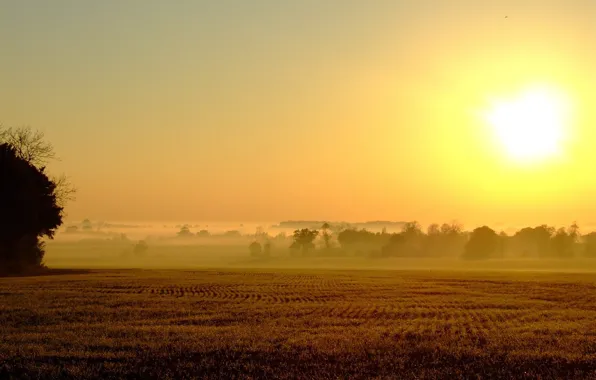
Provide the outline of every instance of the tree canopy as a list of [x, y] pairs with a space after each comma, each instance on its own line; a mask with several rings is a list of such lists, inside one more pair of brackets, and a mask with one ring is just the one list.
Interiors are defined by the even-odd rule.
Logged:
[[0, 208], [1, 212], [0, 217], [0, 271], [13, 272], [19, 272], [29, 267], [42, 265], [43, 256], [43, 243], [39, 238], [45, 236], [52, 238], [56, 230], [62, 223], [62, 215], [63, 207], [58, 204], [56, 192], [56, 183], [47, 176], [44, 168], [38, 168], [30, 162], [20, 156], [15, 148], [6, 142], [0, 145]]
[[473, 230], [469, 240], [465, 246], [463, 258], [472, 260], [492, 258], [497, 252], [499, 248], [499, 237], [494, 230], [486, 226], [482, 226]]
[[45, 140], [43, 132], [34, 130], [28, 127], [12, 128], [4, 128], [0, 125], [0, 211], [0, 272], [20, 272], [33, 267], [39, 267], [43, 265], [44, 248], [43, 237], [53, 238], [56, 230], [62, 223], [64, 208], [67, 202], [74, 199], [75, 189], [66, 176], [52, 177], [47, 174], [46, 165], [57, 158], [52, 145]]
[[294, 251], [301, 250], [302, 254], [307, 255], [311, 250], [315, 248], [314, 243], [313, 243], [315, 239], [318, 235], [320, 233], [316, 230], [312, 230], [305, 228], [306, 229], [295, 230], [293, 234], [293, 242], [290, 248]]

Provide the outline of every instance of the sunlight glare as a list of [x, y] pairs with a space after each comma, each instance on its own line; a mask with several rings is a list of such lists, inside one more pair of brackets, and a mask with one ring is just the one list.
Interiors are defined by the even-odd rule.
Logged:
[[487, 120], [509, 157], [516, 161], [525, 162], [542, 160], [561, 154], [562, 144], [566, 137], [569, 128], [567, 115], [568, 111], [568, 103], [559, 92], [544, 88], [533, 88], [510, 100], [495, 102], [487, 115]]

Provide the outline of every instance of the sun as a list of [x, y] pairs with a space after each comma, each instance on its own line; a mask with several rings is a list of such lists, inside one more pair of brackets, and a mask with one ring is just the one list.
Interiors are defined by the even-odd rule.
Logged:
[[563, 144], [567, 136], [569, 127], [568, 118], [568, 102], [562, 92], [543, 87], [529, 89], [510, 99], [494, 102], [486, 114], [486, 118], [494, 133], [496, 138], [511, 159], [523, 163], [540, 161], [560, 155], [562, 151]]

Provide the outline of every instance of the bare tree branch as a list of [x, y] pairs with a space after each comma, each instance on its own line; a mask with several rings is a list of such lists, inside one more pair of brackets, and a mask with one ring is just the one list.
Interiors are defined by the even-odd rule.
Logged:
[[52, 179], [56, 186], [54, 193], [55, 193], [57, 203], [60, 207], [64, 208], [68, 202], [76, 200], [76, 192], [77, 190], [74, 186], [69, 180], [67, 176], [63, 174], [59, 176], [53, 176]]
[[29, 127], [10, 128], [4, 129], [0, 126], [0, 143], [9, 143], [14, 149], [18, 156], [26, 160], [38, 168], [53, 160], [58, 160], [51, 143], [45, 141], [43, 131], [34, 130]]
[[[44, 170], [47, 163], [53, 160], [59, 160], [54, 151], [53, 145], [45, 140], [44, 132], [34, 130], [27, 126], [15, 128], [3, 128], [0, 124], [0, 143], [7, 143], [13, 147], [17, 155], [39, 169]], [[56, 184], [55, 193], [58, 205], [64, 208], [67, 202], [75, 200], [76, 189], [65, 175], [54, 176], [50, 179]]]

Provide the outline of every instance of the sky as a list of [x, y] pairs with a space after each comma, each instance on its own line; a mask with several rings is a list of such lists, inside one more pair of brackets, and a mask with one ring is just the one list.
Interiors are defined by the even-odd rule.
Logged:
[[[69, 1], [0, 0], [0, 123], [4, 126], [27, 126], [43, 131], [62, 159], [49, 167], [54, 172], [67, 174], [78, 189], [77, 200], [67, 207], [68, 218], [119, 221], [173, 220], [268, 221], [291, 219], [339, 220], [417, 220], [424, 223], [458, 220], [465, 223], [563, 224], [596, 222], [596, 178], [593, 174], [596, 110], [596, 2], [590, 0], [528, 1], [427, 0], [407, 1], [304, 0], [298, 1], [257, 0], [179, 1], [135, 0]], [[565, 126], [569, 136], [561, 156], [534, 165], [510, 160], [481, 116], [493, 99], [507, 99], [537, 83], [550, 86], [569, 98], [574, 113]]]

